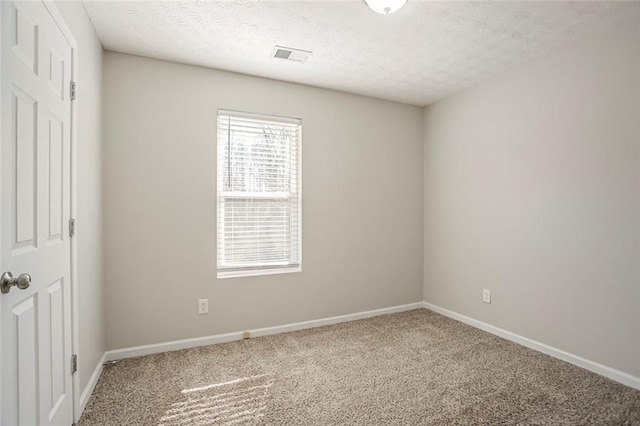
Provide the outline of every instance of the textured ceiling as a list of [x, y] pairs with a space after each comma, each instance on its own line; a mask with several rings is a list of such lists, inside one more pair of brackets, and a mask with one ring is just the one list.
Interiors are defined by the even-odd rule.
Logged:
[[[524, 61], [556, 51], [594, 32], [613, 25], [620, 16], [638, 11], [640, 3], [590, 2], [439, 2], [409, 0], [404, 8], [392, 15], [380, 15], [370, 11], [361, 0], [327, 1], [140, 1], [136, 2], [85, 0], [85, 5], [105, 49], [328, 88], [422, 106], [446, 97]], [[271, 58], [275, 44], [312, 51], [313, 55], [304, 64]]]

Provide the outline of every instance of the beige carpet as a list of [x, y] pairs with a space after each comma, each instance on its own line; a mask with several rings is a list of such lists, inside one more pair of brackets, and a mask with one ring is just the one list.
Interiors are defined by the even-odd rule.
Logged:
[[640, 392], [597, 375], [426, 310], [413, 311], [296, 332], [124, 360], [106, 367], [79, 425], [156, 425], [161, 426], [228, 424], [323, 425], [640, 425]]

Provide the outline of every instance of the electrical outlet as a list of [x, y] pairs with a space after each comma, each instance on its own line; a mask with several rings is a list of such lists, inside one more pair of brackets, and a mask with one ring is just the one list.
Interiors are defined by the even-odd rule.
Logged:
[[208, 314], [208, 299], [199, 299], [198, 302], [198, 313], [201, 314]]
[[483, 302], [486, 303], [490, 304], [491, 302], [491, 294], [490, 290], [486, 289], [483, 289], [483, 293], [482, 298]]

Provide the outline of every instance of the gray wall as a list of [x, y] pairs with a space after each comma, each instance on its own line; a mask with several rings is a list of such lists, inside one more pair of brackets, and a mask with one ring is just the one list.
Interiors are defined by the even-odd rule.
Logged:
[[[304, 86], [109, 52], [104, 57], [105, 183], [105, 265], [107, 320], [107, 348], [112, 349], [290, 323], [422, 301], [423, 221], [423, 120], [421, 108]], [[298, 117], [303, 119], [303, 272], [291, 274], [218, 280], [216, 276], [216, 169], [216, 108]], [[197, 299], [209, 298], [209, 315], [197, 315]]]
[[[640, 106], [640, 27], [637, 15], [613, 32], [554, 56], [540, 60], [425, 109], [425, 148], [424, 297], [426, 301], [637, 376], [640, 372]], [[481, 303], [482, 288], [492, 290], [492, 305]]]
[[91, 375], [105, 351], [105, 337], [103, 316], [102, 207], [101, 92], [103, 49], [81, 2], [55, 2], [78, 44], [78, 59], [76, 79], [79, 91], [76, 107], [77, 114], [76, 155], [77, 186], [76, 190], [77, 208], [77, 272], [76, 283], [78, 287], [79, 307], [79, 361], [80, 391], [84, 390]]

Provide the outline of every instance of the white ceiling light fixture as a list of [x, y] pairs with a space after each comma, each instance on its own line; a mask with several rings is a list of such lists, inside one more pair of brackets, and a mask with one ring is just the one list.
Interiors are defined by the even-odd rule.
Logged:
[[363, 0], [366, 5], [372, 10], [377, 13], [382, 14], [390, 14], [396, 12], [406, 4], [407, 0]]

